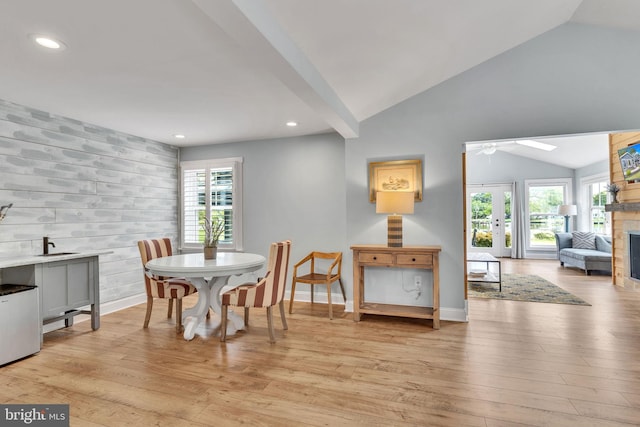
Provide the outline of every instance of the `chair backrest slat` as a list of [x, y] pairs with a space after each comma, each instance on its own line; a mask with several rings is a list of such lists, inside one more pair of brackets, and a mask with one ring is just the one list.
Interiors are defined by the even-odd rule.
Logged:
[[248, 307], [268, 307], [277, 305], [282, 301], [285, 291], [291, 247], [291, 240], [272, 243], [270, 248], [266, 274], [257, 285], [245, 288], [241, 287], [223, 294], [222, 303], [225, 305], [232, 305]]
[[290, 256], [291, 240], [284, 241], [272, 244], [270, 250], [269, 263], [268, 270], [273, 272], [271, 279], [273, 283], [271, 299], [271, 305], [276, 305], [283, 299], [285, 290]]

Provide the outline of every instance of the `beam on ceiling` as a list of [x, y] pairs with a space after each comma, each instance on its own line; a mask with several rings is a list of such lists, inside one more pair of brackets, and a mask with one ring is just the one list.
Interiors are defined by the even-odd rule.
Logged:
[[193, 0], [194, 4], [198, 7], [217, 25], [251, 54], [254, 59], [258, 59], [262, 65], [266, 67], [288, 88], [322, 117], [334, 129], [346, 139], [358, 137], [359, 124], [353, 115], [316, 68], [271, 14], [263, 0]]

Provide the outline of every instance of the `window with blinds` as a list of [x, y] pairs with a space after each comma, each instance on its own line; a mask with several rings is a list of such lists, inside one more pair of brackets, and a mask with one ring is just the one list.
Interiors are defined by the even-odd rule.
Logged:
[[241, 250], [241, 178], [241, 171], [242, 159], [233, 158], [181, 163], [181, 197], [182, 201], [181, 224], [181, 242], [183, 248], [201, 248], [204, 242], [204, 231], [202, 226], [205, 218], [224, 223], [224, 230], [219, 240], [218, 247], [223, 250]]

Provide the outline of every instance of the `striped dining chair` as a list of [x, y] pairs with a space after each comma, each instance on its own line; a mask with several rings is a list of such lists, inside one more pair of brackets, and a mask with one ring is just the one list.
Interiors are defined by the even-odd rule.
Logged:
[[271, 343], [275, 343], [275, 337], [272, 312], [274, 306], [279, 305], [280, 313], [284, 331], [288, 329], [285, 314], [283, 298], [285, 290], [291, 246], [291, 240], [271, 244], [266, 275], [256, 283], [246, 283], [224, 293], [221, 299], [222, 308], [221, 317], [221, 342], [226, 340], [227, 315], [229, 306], [244, 307], [244, 316], [245, 324], [248, 325], [249, 319], [249, 309], [253, 307], [266, 307], [269, 334]]
[[148, 327], [152, 310], [154, 298], [169, 299], [168, 306], [168, 313], [167, 317], [171, 319], [172, 313], [173, 301], [176, 300], [176, 327], [177, 333], [181, 333], [182, 329], [182, 298], [197, 292], [197, 290], [191, 282], [184, 278], [171, 278], [152, 275], [148, 272], [145, 266], [147, 262], [153, 259], [166, 256], [172, 256], [172, 251], [171, 242], [169, 238], [163, 238], [159, 239], [154, 239], [138, 241], [138, 246], [141, 257], [144, 273], [145, 286], [147, 297], [147, 308], [144, 323], [144, 328]]

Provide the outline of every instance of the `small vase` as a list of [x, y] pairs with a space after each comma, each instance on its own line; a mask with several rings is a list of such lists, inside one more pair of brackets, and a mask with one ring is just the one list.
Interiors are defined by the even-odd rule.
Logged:
[[217, 247], [204, 247], [204, 258], [207, 259], [216, 259], [217, 253]]
[[612, 203], [618, 203], [617, 194], [618, 193], [612, 193], [613, 198]]

